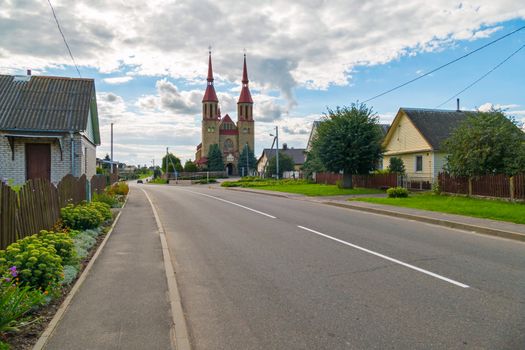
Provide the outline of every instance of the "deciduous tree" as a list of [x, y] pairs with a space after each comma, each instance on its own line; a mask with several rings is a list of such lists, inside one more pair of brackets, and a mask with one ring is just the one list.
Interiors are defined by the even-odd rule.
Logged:
[[[290, 171], [294, 170], [294, 163], [293, 158], [284, 153], [280, 152], [279, 153], [279, 178], [282, 178], [283, 172], [288, 171]], [[270, 157], [267, 168], [267, 173], [271, 176], [272, 176], [277, 173], [276, 165], [277, 165], [276, 157], [275, 156], [271, 158]]]
[[474, 176], [488, 174], [501, 173], [512, 175], [525, 171], [525, 134], [519, 127], [515, 119], [508, 117], [500, 110], [492, 110], [488, 112], [471, 112], [444, 143], [444, 149], [448, 154], [446, 168], [451, 174], [459, 176]]
[[338, 107], [334, 110], [328, 109], [323, 121], [318, 126], [316, 136], [313, 141], [313, 150], [318, 156], [320, 161], [327, 170], [335, 172], [343, 171], [343, 188], [352, 188], [352, 174], [367, 174], [375, 168], [383, 153], [381, 145], [382, 134], [376, 114], [364, 104], [353, 103], [350, 107]]

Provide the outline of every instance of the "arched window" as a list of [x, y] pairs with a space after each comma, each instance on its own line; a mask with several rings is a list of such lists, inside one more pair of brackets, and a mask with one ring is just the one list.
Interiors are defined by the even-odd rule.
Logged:
[[207, 116], [207, 104], [204, 104], [203, 109], [204, 107], [204, 114], [203, 112], [204, 116]]

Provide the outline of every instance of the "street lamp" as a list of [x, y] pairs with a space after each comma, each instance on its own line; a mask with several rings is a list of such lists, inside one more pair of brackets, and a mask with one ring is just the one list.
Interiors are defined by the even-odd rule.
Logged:
[[250, 176], [249, 171], [249, 149], [248, 142], [245, 143], [246, 153], [246, 162], [247, 176]]

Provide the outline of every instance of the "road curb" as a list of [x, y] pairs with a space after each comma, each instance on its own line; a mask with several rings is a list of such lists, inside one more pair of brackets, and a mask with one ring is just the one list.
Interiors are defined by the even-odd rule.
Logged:
[[525, 242], [525, 234], [516, 232], [496, 229], [453, 221], [449, 220], [433, 218], [383, 209], [357, 206], [345, 203], [327, 202], [321, 202], [324, 204], [353, 210], [357, 210], [367, 212], [389, 216], [398, 217], [417, 221], [424, 222], [447, 227], [475, 232], [487, 235], [495, 236]]
[[165, 232], [156, 209], [152, 201], [147, 192], [143, 189], [141, 189], [144, 193], [150, 204], [156, 221], [162, 248], [163, 260], [168, 287], [168, 294], [173, 323], [171, 331], [171, 340], [173, 348], [179, 350], [190, 350], [191, 348], [187, 327], [175, 274], [172, 263], [172, 258], [167, 244]]
[[274, 193], [265, 193], [257, 191], [243, 189], [232, 187], [228, 188], [228, 187], [223, 188], [232, 191], [243, 192], [259, 194], [263, 195], [276, 197], [283, 198], [290, 198], [288, 199], [292, 198], [286, 195]]
[[[36, 343], [33, 347], [33, 350], [39, 350], [43, 349], [67, 310], [73, 299], [82, 285], [96, 260], [102, 251], [105, 245], [112, 233], [121, 215], [122, 210], [120, 210], [117, 215], [104, 239], [82, 273], [77, 280], [67, 296], [64, 300], [44, 331], [41, 335]], [[123, 209], [126, 205], [128, 200], [128, 195], [123, 205], [120, 209]]]

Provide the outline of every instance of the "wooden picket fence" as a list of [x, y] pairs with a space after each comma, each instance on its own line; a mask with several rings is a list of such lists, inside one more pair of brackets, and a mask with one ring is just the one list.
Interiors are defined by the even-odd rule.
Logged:
[[[396, 187], [398, 183], [398, 175], [394, 173], [388, 174], [377, 174], [355, 175], [352, 176], [352, 182], [354, 187], [371, 188], [375, 188], [379, 189], [383, 188]], [[322, 172], [324, 173], [316, 173], [315, 177], [316, 183], [321, 184], [326, 184], [335, 185], [338, 181], [342, 181], [343, 175], [338, 173]]]
[[387, 174], [380, 174], [358, 175], [353, 175], [352, 178], [353, 186], [356, 187], [367, 188], [384, 189], [392, 187], [396, 187], [398, 183], [398, 175], [394, 173]]
[[519, 174], [511, 177], [503, 174], [486, 175], [469, 178], [467, 177], [455, 177], [445, 173], [440, 173], [438, 177], [439, 185], [441, 191], [446, 193], [461, 194], [475, 196], [479, 196], [503, 198], [508, 198], [514, 200], [525, 200], [525, 174]]
[[[77, 204], [87, 199], [88, 181], [85, 175], [77, 178], [67, 174], [56, 186], [45, 179], [28, 180], [21, 188], [18, 193], [9, 186], [0, 182], [0, 250], [17, 240], [36, 233], [42, 230], [50, 230], [60, 217], [60, 209], [68, 204]], [[91, 188], [91, 194], [97, 193], [118, 180], [117, 176], [104, 176], [96, 175], [90, 180]]]

